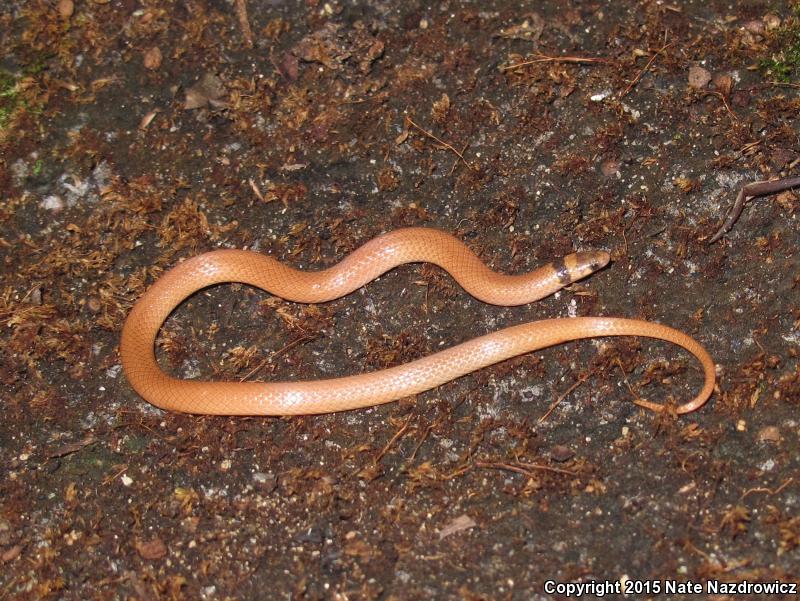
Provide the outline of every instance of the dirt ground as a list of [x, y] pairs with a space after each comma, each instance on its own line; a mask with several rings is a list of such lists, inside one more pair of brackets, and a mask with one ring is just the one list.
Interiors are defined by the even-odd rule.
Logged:
[[[267, 0], [218, 0], [5, 0], [0, 15], [0, 408], [0, 599], [561, 599], [544, 582], [631, 582], [638, 598], [702, 598], [654, 590], [668, 581], [797, 582], [800, 577], [800, 235], [796, 191], [751, 201], [732, 231], [717, 244], [708, 243], [744, 183], [799, 174], [800, 5], [781, 2], [470, 2]], [[693, 415], [655, 415], [632, 403], [638, 396], [675, 405], [693, 396], [703, 378], [694, 359], [673, 346], [633, 338], [575, 342], [504, 362], [415, 397], [373, 409], [294, 419], [202, 417], [162, 412], [142, 400], [127, 383], [117, 354], [121, 327], [131, 305], [162, 272], [187, 257], [216, 248], [250, 248], [305, 270], [329, 266], [379, 233], [414, 224], [453, 232], [499, 272], [520, 273], [577, 249], [606, 249], [612, 265], [545, 301], [517, 308], [490, 307], [472, 299], [437, 267], [402, 266], [346, 298], [319, 306], [296, 305], [241, 285], [221, 285], [192, 296], [164, 324], [157, 344], [164, 369], [186, 378], [272, 380], [331, 377], [393, 366], [508, 325], [559, 315], [614, 315], [659, 321], [687, 332], [706, 345], [718, 365], [718, 387], [709, 403]], [[710, 599], [781, 598], [717, 592]]]

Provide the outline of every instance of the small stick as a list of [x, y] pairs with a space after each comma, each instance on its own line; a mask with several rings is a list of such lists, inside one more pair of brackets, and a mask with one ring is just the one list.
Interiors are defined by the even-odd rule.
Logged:
[[476, 467], [492, 469], [498, 469], [521, 474], [532, 478], [534, 474], [531, 470], [535, 470], [550, 471], [556, 473], [574, 476], [579, 475], [572, 471], [545, 465], [539, 464], [530, 464], [528, 463], [516, 465], [499, 462], [491, 462], [475, 461], [474, 464]]
[[539, 418], [538, 423], [541, 423], [547, 419], [555, 408], [570, 394], [579, 386], [587, 380], [591, 376], [593, 372], [591, 372], [579, 377], [577, 381], [572, 384], [568, 389], [556, 398], [543, 415]]
[[632, 89], [638, 82], [641, 78], [647, 71], [659, 55], [670, 46], [674, 43], [670, 42], [654, 53], [645, 66], [636, 76], [630, 83], [620, 96], [620, 99], [624, 98]]
[[427, 136], [438, 142], [440, 144], [451, 151], [460, 158], [469, 169], [474, 171], [476, 169], [464, 158], [463, 154], [450, 144], [442, 140], [430, 132], [429, 132], [418, 125], [410, 118], [407, 115], [405, 118], [408, 123]]
[[745, 203], [751, 198], [767, 196], [790, 189], [795, 187], [800, 186], [800, 177], [789, 178], [767, 181], [759, 181], [748, 184], [742, 187], [738, 195], [734, 204], [730, 210], [726, 219], [708, 243], [711, 244], [723, 237], [734, 225], [742, 213]]
[[712, 95], [718, 97], [722, 102], [724, 106], [734, 121], [739, 121], [736, 115], [728, 103], [725, 97], [722, 93], [714, 91], [704, 91], [704, 96]]
[[301, 336], [290, 342], [280, 349], [272, 353], [269, 357], [265, 358], [262, 362], [245, 375], [241, 377], [239, 381], [243, 382], [247, 380], [259, 371], [265, 366], [284, 353], [296, 346], [314, 339], [313, 335], [304, 332]]
[[755, 493], [767, 493], [771, 496], [777, 495], [779, 493], [789, 485], [793, 481], [793, 477], [790, 477], [782, 484], [774, 490], [764, 487], [759, 487], [751, 488], [744, 492], [740, 498], [741, 501], [750, 494]]
[[247, 11], [246, 0], [236, 0], [235, 6], [237, 14], [244, 36], [246, 45], [248, 48], [252, 48], [254, 44], [252, 31], [249, 23]]
[[500, 70], [504, 72], [528, 65], [544, 62], [554, 62], [562, 63], [585, 64], [609, 63], [609, 60], [602, 58], [592, 57], [556, 56], [557, 57], [537, 54], [537, 58], [514, 64], [500, 67]]
[[411, 414], [400, 429], [397, 431], [383, 448], [376, 456], [372, 462], [377, 465], [388, 451], [403, 435], [408, 429], [411, 421], [414, 416], [415, 415]]

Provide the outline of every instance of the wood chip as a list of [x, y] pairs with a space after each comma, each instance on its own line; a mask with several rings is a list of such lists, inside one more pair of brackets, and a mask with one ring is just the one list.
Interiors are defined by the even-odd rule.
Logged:
[[140, 130], [144, 130], [148, 127], [155, 117], [160, 110], [161, 109], [153, 109], [144, 116], [140, 122], [139, 127]]
[[92, 435], [88, 435], [82, 440], [66, 444], [52, 451], [48, 454], [48, 458], [58, 458], [66, 456], [79, 451], [84, 448], [96, 442], [96, 440]]

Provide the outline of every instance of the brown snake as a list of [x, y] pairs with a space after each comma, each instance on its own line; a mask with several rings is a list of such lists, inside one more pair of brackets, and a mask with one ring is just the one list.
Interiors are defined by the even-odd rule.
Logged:
[[[713, 391], [715, 379], [714, 361], [700, 344], [682, 332], [657, 323], [613, 317], [582, 317], [541, 320], [503, 329], [403, 365], [369, 373], [332, 379], [295, 382], [214, 382], [174, 379], [161, 370], [155, 358], [155, 338], [165, 319], [184, 299], [202, 288], [223, 282], [239, 282], [255, 286], [287, 300], [303, 303], [319, 303], [345, 296], [400, 264], [429, 261], [447, 270], [466, 291], [483, 302], [499, 305], [520, 305], [541, 299], [605, 266], [609, 260], [608, 252], [577, 252], [524, 275], [501, 275], [490, 270], [461, 241], [436, 229], [408, 228], [387, 233], [368, 242], [333, 267], [319, 272], [302, 272], [286, 266], [269, 257], [251, 251], [221, 250], [206, 253], [182, 262], [157, 280], [133, 307], [123, 327], [120, 349], [123, 368], [130, 384], [143, 398], [162, 409], [201, 414], [256, 415], [316, 414], [367, 407], [413, 395], [508, 358], [569, 341], [593, 337], [631, 335], [667, 340], [686, 349], [701, 362], [705, 378], [703, 387], [694, 399], [676, 408], [677, 413], [688, 413], [703, 405]], [[636, 403], [655, 411], [664, 409], [660, 404], [638, 399]]]

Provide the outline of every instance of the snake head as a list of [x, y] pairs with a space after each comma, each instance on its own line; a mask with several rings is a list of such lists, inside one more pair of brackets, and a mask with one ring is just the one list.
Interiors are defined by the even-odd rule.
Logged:
[[564, 257], [564, 262], [570, 283], [586, 277], [592, 273], [601, 269], [609, 263], [610, 259], [610, 254], [605, 251], [581, 251]]

